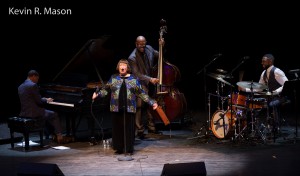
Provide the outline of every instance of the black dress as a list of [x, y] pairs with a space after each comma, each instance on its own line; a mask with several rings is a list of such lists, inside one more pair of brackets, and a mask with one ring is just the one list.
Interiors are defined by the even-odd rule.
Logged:
[[[125, 81], [126, 78], [124, 78], [120, 89], [119, 100], [119, 112], [112, 112], [112, 141], [113, 149], [118, 153], [122, 153], [124, 152], [129, 153], [133, 153], [134, 148], [135, 134], [135, 122], [134, 117], [135, 119], [135, 114], [133, 113], [128, 113], [126, 110], [127, 104], [126, 100], [127, 100], [126, 86]], [[124, 132], [124, 128], [125, 126], [125, 130]]]

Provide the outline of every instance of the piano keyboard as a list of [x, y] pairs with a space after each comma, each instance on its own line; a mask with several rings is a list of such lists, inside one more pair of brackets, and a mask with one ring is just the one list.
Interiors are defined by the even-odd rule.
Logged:
[[48, 104], [58, 105], [63, 106], [74, 107], [74, 104], [66, 103], [56, 102], [52, 101], [54, 102], [49, 102]]

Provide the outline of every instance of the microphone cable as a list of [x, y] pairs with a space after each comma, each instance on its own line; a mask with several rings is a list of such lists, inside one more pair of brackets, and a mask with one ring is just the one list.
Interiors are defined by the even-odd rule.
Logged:
[[[101, 136], [101, 140], [104, 144], [103, 139], [104, 141], [104, 135], [102, 123], [103, 123], [103, 116], [100, 116], [100, 123], [97, 119], [93, 111], [93, 108], [94, 100], [92, 100], [90, 108], [90, 112], [92, 117], [99, 127], [101, 132], [101, 135], [98, 130], [99, 136]], [[91, 137], [90, 145], [94, 145], [98, 144], [95, 138], [93, 137]], [[97, 88], [95, 92], [96, 93], [100, 92], [99, 91], [98, 85]], [[94, 126], [93, 127], [94, 129]]]

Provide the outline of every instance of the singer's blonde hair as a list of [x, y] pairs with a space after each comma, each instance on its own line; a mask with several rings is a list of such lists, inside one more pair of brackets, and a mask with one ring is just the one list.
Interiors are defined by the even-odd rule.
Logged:
[[120, 59], [117, 65], [116, 69], [118, 72], [119, 68], [119, 65], [122, 63], [127, 65], [127, 72], [130, 73], [131, 71], [131, 70], [128, 60], [124, 59]]

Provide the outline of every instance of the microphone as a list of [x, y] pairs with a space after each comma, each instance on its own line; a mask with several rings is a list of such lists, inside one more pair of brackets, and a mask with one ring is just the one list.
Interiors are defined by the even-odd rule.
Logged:
[[222, 53], [218, 53], [218, 54], [213, 55], [219, 57], [222, 56]]
[[247, 60], [250, 59], [250, 56], [247, 56], [243, 57], [243, 60]]
[[293, 70], [289, 70], [288, 74], [289, 73], [291, 74], [298, 73], [300, 72], [300, 69], [295, 69]]

